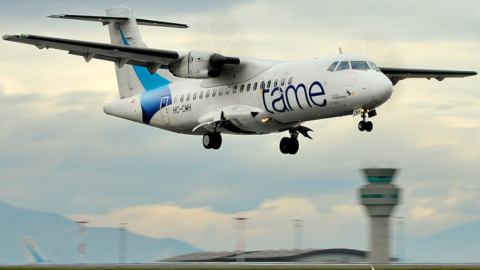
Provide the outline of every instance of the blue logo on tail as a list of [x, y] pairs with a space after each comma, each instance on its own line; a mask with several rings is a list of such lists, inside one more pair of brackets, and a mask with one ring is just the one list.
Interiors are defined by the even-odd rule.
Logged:
[[[145, 124], [150, 124], [151, 118], [161, 109], [160, 104], [163, 97], [168, 97], [167, 106], [172, 104], [171, 92], [169, 86], [168, 86], [171, 82], [156, 73], [152, 75], [146, 67], [137, 66], [133, 65], [133, 68], [139, 80], [146, 91], [147, 92], [142, 93], [141, 96], [142, 119]], [[130, 46], [123, 33], [121, 29], [119, 29], [123, 42], [125, 46]]]

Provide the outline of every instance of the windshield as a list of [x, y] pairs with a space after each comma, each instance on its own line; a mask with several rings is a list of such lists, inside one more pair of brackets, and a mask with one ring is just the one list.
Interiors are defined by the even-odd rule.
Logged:
[[370, 68], [367, 63], [366, 61], [351, 61], [351, 63], [352, 69], [361, 70], [365, 70], [370, 69]]

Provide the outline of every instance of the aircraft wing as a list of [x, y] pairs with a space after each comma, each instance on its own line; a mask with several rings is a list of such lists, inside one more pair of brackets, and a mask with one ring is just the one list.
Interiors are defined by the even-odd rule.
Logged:
[[147, 67], [152, 75], [158, 68], [168, 68], [168, 64], [173, 61], [184, 58], [181, 52], [174, 51], [133, 47], [120, 45], [74, 40], [51, 37], [21, 34], [23, 35], [4, 35], [3, 40], [27, 44], [34, 45], [40, 49], [47, 48], [57, 49], [67, 51], [73, 55], [83, 56], [88, 63], [92, 58], [114, 62], [120, 67], [126, 64]]
[[425, 78], [429, 79], [434, 78], [440, 81], [446, 78], [451, 78], [455, 77], [460, 78], [477, 75], [477, 72], [473, 71], [466, 71], [444, 70], [418, 69], [400, 68], [383, 67], [379, 67], [382, 72], [392, 81], [393, 85], [395, 85], [401, 80], [409, 78]]

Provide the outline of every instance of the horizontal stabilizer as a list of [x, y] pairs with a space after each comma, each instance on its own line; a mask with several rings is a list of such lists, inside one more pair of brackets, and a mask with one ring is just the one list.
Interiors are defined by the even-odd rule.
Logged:
[[[126, 17], [114, 17], [98, 16], [76, 15], [70, 15], [62, 14], [60, 15], [52, 15], [47, 17], [61, 19], [81, 20], [83, 21], [100, 22], [106, 25], [112, 23], [119, 23], [126, 22], [130, 19]], [[143, 19], [136, 19], [137, 25], [154, 26], [164, 27], [179, 28], [188, 28], [188, 25], [176, 23], [160, 21], [149, 20]]]

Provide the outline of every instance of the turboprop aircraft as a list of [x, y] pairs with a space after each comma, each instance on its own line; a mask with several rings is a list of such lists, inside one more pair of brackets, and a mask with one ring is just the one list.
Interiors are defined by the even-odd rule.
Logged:
[[299, 61], [287, 62], [227, 56], [207, 51], [193, 51], [185, 52], [147, 48], [138, 29], [138, 25], [183, 28], [189, 28], [185, 24], [139, 19], [135, 18], [131, 8], [126, 6], [115, 6], [106, 11], [106, 16], [62, 15], [52, 15], [51, 18], [100, 22], [109, 29], [111, 44], [100, 43], [24, 34], [20, 35], [3, 35], [4, 40], [33, 45], [40, 49], [47, 48], [65, 50], [70, 54], [84, 57], [86, 62], [96, 59], [114, 62], [119, 90], [120, 100], [104, 105], [104, 113], [173, 132], [192, 135], [203, 135], [203, 146], [207, 149], [219, 149], [222, 143], [221, 134], [254, 135], [267, 134], [277, 132], [288, 132], [290, 136], [280, 139], [280, 149], [283, 154], [296, 154], [299, 148], [298, 138], [299, 134], [311, 139], [308, 132], [312, 130], [304, 126], [303, 122], [348, 115], [359, 116], [363, 119], [357, 124], [360, 131], [371, 132], [374, 124], [366, 119], [377, 115], [376, 108], [385, 103], [392, 95], [393, 87], [401, 80], [409, 78], [434, 78], [440, 81], [449, 77], [464, 77], [476, 75], [475, 71], [459, 71], [379, 67], [368, 57], [357, 54], [340, 54]]

